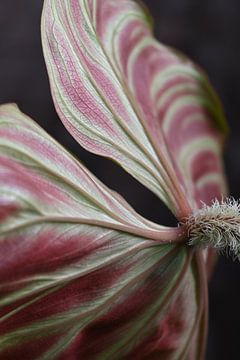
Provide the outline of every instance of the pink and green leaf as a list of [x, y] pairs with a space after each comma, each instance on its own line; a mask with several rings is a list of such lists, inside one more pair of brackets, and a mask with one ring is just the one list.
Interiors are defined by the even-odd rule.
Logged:
[[[179, 234], [179, 230], [154, 224], [137, 214], [120, 195], [110, 190], [105, 186], [81, 164], [69, 154], [41, 128], [29, 118], [20, 112], [16, 106], [11, 104], [0, 107], [0, 138], [1, 160], [0, 164], [1, 206], [1, 218], [5, 221], [0, 224], [2, 230], [18, 226], [23, 226], [27, 221], [34, 222], [49, 221], [64, 222], [66, 218], [70, 218], [71, 222], [91, 224], [125, 231], [161, 241], [172, 240]], [[9, 213], [9, 220], [6, 218]]]
[[[206, 265], [211, 266], [211, 258], [206, 256], [206, 264], [200, 251], [194, 252], [183, 245], [176, 245], [183, 235], [182, 228], [170, 228], [155, 224], [141, 217], [116, 193], [108, 189], [36, 124], [13, 105], [0, 106], [0, 358], [7, 359], [148, 359], [203, 359], [207, 318], [206, 279]], [[113, 159], [166, 203], [180, 220], [203, 202], [209, 203], [214, 197], [221, 197], [226, 191], [221, 159], [222, 144], [226, 127], [221, 107], [204, 74], [186, 58], [153, 40], [149, 18], [137, 2], [130, 0], [45, 0], [42, 21], [43, 46], [55, 105], [61, 120], [78, 142], [90, 151]]]
[[190, 209], [200, 205], [200, 200], [208, 202], [214, 197], [219, 197], [226, 192], [221, 161], [222, 133], [226, 127], [220, 105], [205, 76], [191, 62], [154, 40], [148, 18], [139, 4], [131, 0], [117, 2], [113, 0], [90, 1], [84, 0], [46, 0], [43, 11], [42, 26], [43, 46], [55, 105], [61, 119], [75, 139], [88, 150], [113, 159], [123, 166], [126, 170], [159, 196], [179, 218], [188, 215]]
[[[140, 346], [145, 346], [151, 333], [160, 339], [167, 323], [172, 322], [170, 314], [168, 320], [166, 309], [176, 307], [176, 297], [186, 298], [186, 290], [182, 280], [189, 276], [189, 266], [192, 255], [183, 247], [163, 243], [177, 241], [181, 228], [169, 228], [154, 224], [137, 215], [122, 198], [109, 190], [28, 117], [21, 113], [15, 105], [0, 106], [0, 195], [1, 211], [0, 234], [0, 357], [4, 359], [63, 359], [67, 357], [102, 358], [117, 358], [125, 354], [129, 354]], [[196, 306], [190, 298], [186, 307], [193, 306], [195, 315], [181, 326], [181, 335], [177, 332], [174, 338], [160, 344], [158, 351], [168, 351], [172, 355], [184, 348], [189, 338], [189, 330], [198, 320]], [[197, 286], [191, 275], [191, 286]], [[147, 347], [146, 352], [156, 351]]]
[[[7, 242], [12, 247], [21, 241], [22, 249], [17, 248], [16, 259], [12, 256], [1, 265], [1, 315], [0, 330], [1, 356], [5, 359], [20, 359], [29, 353], [29, 359], [48, 359], [81, 358], [88, 359], [99, 358], [110, 359], [119, 358], [136, 347], [136, 340], [140, 343], [148, 338], [151, 330], [161, 326], [158, 321], [162, 318], [167, 327], [166, 309], [183, 287], [179, 279], [184, 276], [188, 262], [185, 250], [179, 251], [168, 245], [160, 246], [129, 235], [119, 234], [115, 231], [108, 232], [98, 229], [98, 237], [85, 226], [78, 227], [67, 224], [54, 226], [50, 223], [50, 231], [46, 227], [45, 233], [37, 227], [29, 227], [28, 231], [24, 231], [22, 239], [20, 234], [12, 233]], [[164, 334], [166, 342], [159, 345], [159, 351], [171, 350], [178, 351], [185, 345], [186, 341], [183, 337], [183, 332], [187, 334], [198, 316], [195, 308], [190, 319], [186, 319], [179, 334], [176, 329], [176, 338], [171, 339], [172, 334]], [[100, 249], [91, 250], [91, 244], [98, 241], [102, 243]], [[158, 335], [160, 342], [162, 337], [160, 328]], [[189, 300], [183, 308], [189, 309]], [[181, 296], [187, 300], [186, 293]], [[179, 346], [175, 348], [176, 341]], [[29, 246], [24, 246], [27, 241]], [[176, 309], [180, 304], [175, 304]]]

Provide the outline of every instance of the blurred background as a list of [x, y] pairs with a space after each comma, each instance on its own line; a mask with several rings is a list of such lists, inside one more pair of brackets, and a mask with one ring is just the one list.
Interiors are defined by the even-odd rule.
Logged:
[[[69, 150], [77, 156], [105, 183], [122, 194], [139, 213], [154, 221], [169, 225], [176, 224], [175, 220], [167, 209], [148, 191], [110, 161], [99, 158], [83, 150], [63, 128], [54, 110], [50, 94], [47, 76], [42, 54], [40, 38], [40, 19], [43, 0], [0, 0], [0, 103], [9, 102], [16, 102], [22, 110], [33, 118]], [[225, 161], [231, 194], [237, 199], [240, 194], [240, 102], [239, 98], [240, 92], [240, 0], [169, 0], [165, 1], [145, 0], [155, 20], [155, 32], [158, 39], [162, 42], [177, 48], [186, 54], [205, 69], [213, 85], [217, 91], [223, 103], [231, 131], [226, 147]], [[220, 257], [210, 284], [210, 311], [208, 345], [206, 360], [236, 360], [240, 358], [239, 342], [240, 330], [240, 291], [239, 283], [240, 275], [240, 263], [234, 263], [229, 259]]]

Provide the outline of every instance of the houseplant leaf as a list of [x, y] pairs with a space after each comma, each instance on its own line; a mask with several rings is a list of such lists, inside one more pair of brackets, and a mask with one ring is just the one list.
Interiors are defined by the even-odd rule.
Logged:
[[[203, 359], [207, 323], [206, 266], [202, 251], [195, 251], [184, 245], [169, 244], [181, 241], [186, 234], [185, 227], [169, 228], [154, 224], [142, 218], [118, 195], [108, 189], [33, 122], [14, 107], [8, 105], [1, 108], [0, 123], [0, 206], [0, 238], [1, 252], [0, 283], [0, 351], [3, 359], [64, 359], [68, 358], [101, 359]], [[208, 204], [213, 197], [220, 197], [226, 190], [221, 161], [221, 148], [226, 127], [219, 103], [202, 72], [182, 56], [155, 41], [152, 37], [148, 18], [138, 4], [129, 0], [118, 2], [111, 0], [45, 0], [42, 25], [43, 46], [55, 105], [60, 117], [72, 135], [88, 150], [112, 158], [164, 201], [181, 221], [204, 201]]]
[[207, 201], [226, 192], [221, 161], [222, 134], [226, 129], [221, 107], [204, 74], [183, 56], [160, 44], [153, 38], [149, 18], [135, 1], [127, 0], [119, 2], [111, 0], [92, 1], [82, 0], [65, 1], [45, 0], [42, 21], [42, 32], [43, 46], [54, 102], [60, 118], [76, 140], [88, 150], [111, 158], [118, 162], [131, 174], [161, 198], [179, 218], [187, 216], [192, 208], [199, 206], [200, 200]]
[[[174, 339], [159, 345], [158, 352], [167, 351], [170, 355], [176, 351], [182, 352], [189, 340], [191, 330], [198, 321], [197, 311], [199, 299], [185, 303], [186, 294], [197, 286], [192, 269], [188, 267], [192, 256], [185, 248], [164, 243], [178, 240], [181, 229], [168, 228], [154, 224], [137, 215], [120, 196], [109, 190], [28, 117], [21, 113], [15, 105], [0, 106], [0, 201], [1, 205], [0, 240], [0, 295], [0, 354], [3, 359], [50, 359], [82, 356], [91, 359], [94, 350], [95, 357], [112, 358], [135, 351], [137, 336], [139, 344], [145, 347], [148, 336], [159, 336], [166, 323], [167, 307], [172, 311], [174, 301], [179, 298], [183, 303], [181, 315], [190, 305], [193, 315], [181, 326], [181, 337], [177, 327]], [[157, 349], [146, 346], [146, 355]], [[96, 341], [96, 330], [100, 337]], [[166, 340], [170, 334], [165, 334]]]
[[34, 213], [36, 218], [42, 218], [59, 219], [64, 221], [64, 217], [72, 218], [77, 223], [87, 223], [123, 230], [153, 239], [166, 241], [174, 238], [179, 233], [178, 229], [173, 229], [155, 224], [143, 218], [134, 211], [121, 196], [104, 186], [100, 181], [34, 122], [24, 114], [20, 112], [16, 105], [1, 105], [0, 112], [1, 150], [2, 181], [1, 186], [1, 210], [5, 228], [8, 224], [6, 217], [7, 213], [19, 208], [23, 213], [22, 218], [9, 219], [9, 226], [15, 227], [25, 220], [25, 214]]

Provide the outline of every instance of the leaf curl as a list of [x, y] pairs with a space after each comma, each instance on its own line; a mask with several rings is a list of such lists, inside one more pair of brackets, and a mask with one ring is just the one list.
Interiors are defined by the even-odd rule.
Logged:
[[221, 160], [222, 134], [226, 129], [221, 107], [204, 74], [188, 60], [167, 47], [159, 43], [153, 38], [149, 18], [136, 2], [129, 0], [118, 2], [111, 0], [90, 1], [82, 0], [46, 0], [44, 7], [42, 21], [42, 30], [43, 46], [55, 105], [59, 115], [66, 127], [79, 143], [88, 150], [115, 160], [131, 174], [161, 198], [179, 218], [187, 216], [193, 207], [200, 206], [200, 200], [209, 201], [212, 196], [218, 196], [226, 192]]

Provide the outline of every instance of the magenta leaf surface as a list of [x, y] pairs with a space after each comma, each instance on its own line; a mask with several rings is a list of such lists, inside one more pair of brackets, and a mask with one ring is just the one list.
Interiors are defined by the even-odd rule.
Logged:
[[59, 115], [64, 124], [77, 141], [89, 151], [114, 159], [130, 173], [162, 199], [178, 217], [186, 216], [193, 207], [199, 206], [200, 200], [208, 202], [226, 191], [222, 173], [221, 156], [222, 131], [226, 128], [219, 103], [206, 78], [189, 60], [160, 44], [153, 38], [148, 18], [136, 2], [130, 0], [118, 2], [111, 0], [92, 1], [76, 0], [46, 0], [44, 6], [42, 22], [43, 47], [51, 85], [54, 102]]
[[[176, 240], [180, 233], [179, 228], [169, 228], [151, 223], [140, 216], [118, 195], [107, 188], [70, 155], [35, 123], [21, 112], [15, 105], [5, 105], [0, 107], [0, 172], [1, 206], [0, 241], [1, 246], [0, 287], [0, 341], [2, 358], [22, 359], [28, 351], [30, 358], [54, 358], [69, 353], [77, 355], [83, 353], [85, 358], [91, 358], [89, 351], [95, 346], [95, 335], [85, 329], [102, 327], [101, 334], [105, 337], [109, 347], [102, 348], [103, 343], [100, 339], [95, 352], [100, 356], [118, 343], [120, 348], [123, 330], [118, 332], [118, 325], [112, 318], [112, 307], [115, 301], [116, 312], [121, 314], [129, 309], [122, 326], [132, 328], [131, 333], [141, 334], [144, 327], [151, 319], [152, 312], [158, 312], [163, 302], [179, 287], [177, 279], [185, 274], [186, 264], [190, 257], [183, 248], [180, 253], [175, 245], [163, 244]], [[125, 341], [131, 350], [136, 337], [127, 333]], [[78, 339], [87, 333], [87, 342]], [[139, 318], [133, 309], [139, 305]], [[114, 330], [116, 334], [111, 340], [107, 340]], [[159, 298], [159, 288], [165, 289]], [[128, 320], [132, 310], [132, 321]], [[108, 327], [112, 328], [109, 335]]]
[[[199, 360], [204, 358], [207, 322], [207, 274], [211, 268], [214, 256], [211, 252], [192, 249], [186, 245], [187, 235], [184, 225], [172, 228], [153, 223], [138, 215], [121, 196], [109, 189], [35, 123], [13, 104], [0, 106], [0, 359], [30, 359], [90, 359], [134, 359]], [[42, 41], [54, 103], [60, 118], [73, 137], [89, 151], [112, 159], [153, 192], [170, 208], [178, 220], [182, 221], [204, 202], [208, 204], [227, 193], [221, 155], [226, 127], [220, 104], [205, 75], [188, 59], [156, 41], [152, 35], [149, 18], [137, 2], [130, 0], [45, 0], [42, 18]]]

